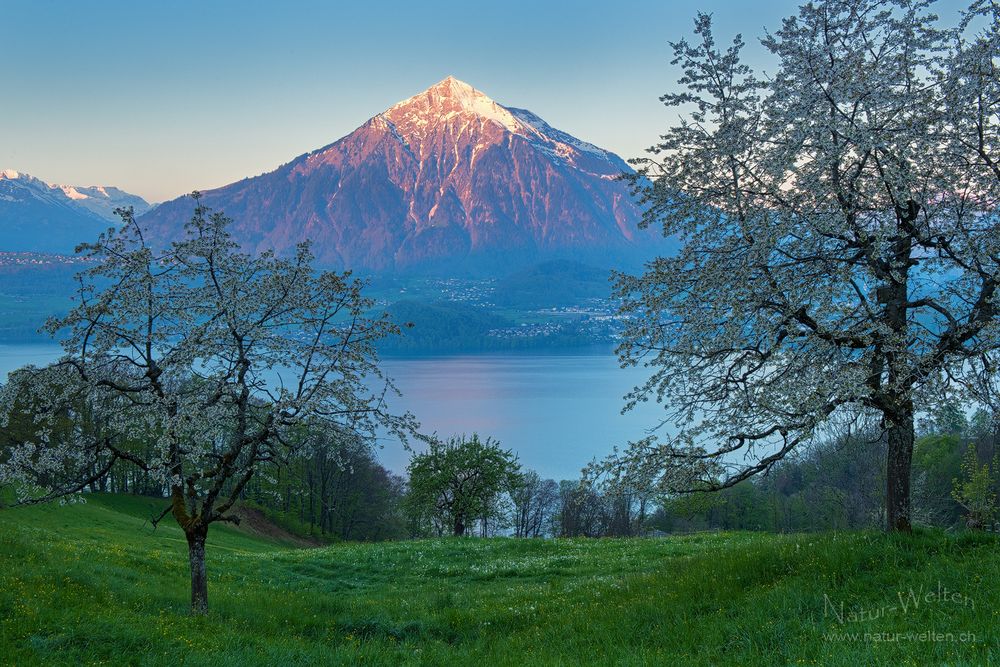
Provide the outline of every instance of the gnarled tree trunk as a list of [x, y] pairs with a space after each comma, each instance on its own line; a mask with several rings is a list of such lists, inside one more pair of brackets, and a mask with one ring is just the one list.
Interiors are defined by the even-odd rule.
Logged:
[[888, 431], [886, 510], [886, 530], [891, 531], [911, 532], [911, 503], [910, 496], [911, 466], [914, 443], [914, 419], [912, 403], [907, 402], [906, 407], [893, 416]]
[[207, 535], [207, 526], [200, 525], [185, 531], [189, 548], [189, 557], [191, 577], [191, 611], [195, 614], [206, 614], [208, 607], [208, 598], [205, 556], [205, 546]]
[[[887, 422], [887, 447], [886, 531], [911, 532], [911, 507], [910, 494], [911, 466], [914, 443], [914, 413], [912, 376], [905, 349], [893, 349], [885, 355], [888, 375], [883, 415]], [[905, 208], [897, 206], [896, 213], [900, 232], [895, 241], [889, 283], [880, 290], [880, 299], [885, 305], [885, 321], [892, 333], [893, 348], [908, 346], [910, 338], [908, 315], [909, 292], [908, 275], [912, 264], [912, 243], [907, 230], [917, 218], [921, 206], [910, 199]]]

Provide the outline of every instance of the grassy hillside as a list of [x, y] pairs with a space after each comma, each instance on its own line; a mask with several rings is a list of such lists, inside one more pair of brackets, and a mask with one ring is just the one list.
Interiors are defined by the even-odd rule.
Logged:
[[151, 500], [94, 496], [87, 504], [0, 510], [0, 660], [8, 664], [173, 664], [200, 665], [307, 664], [645, 665], [650, 664], [982, 664], [1000, 659], [1000, 558], [995, 537], [922, 533], [906, 538], [861, 533], [810, 535], [721, 534], [645, 540], [439, 540], [294, 549], [278, 540], [215, 526], [209, 540], [211, 614], [206, 618], [188, 617], [186, 553], [182, 534], [165, 523], [153, 533], [144, 522], [156, 506]]

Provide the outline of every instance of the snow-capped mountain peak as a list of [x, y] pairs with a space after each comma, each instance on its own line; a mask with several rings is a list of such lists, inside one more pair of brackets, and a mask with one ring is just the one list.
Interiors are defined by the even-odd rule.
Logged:
[[527, 141], [552, 160], [583, 168], [604, 178], [619, 174], [623, 166], [617, 157], [593, 145], [554, 128], [531, 111], [502, 105], [469, 84], [450, 76], [426, 90], [398, 103], [376, 117], [373, 122], [385, 124], [396, 138], [420, 155], [426, 155], [424, 144], [429, 143], [431, 151], [440, 145], [440, 131], [454, 137], [468, 135], [479, 148], [502, 139], [505, 134], [514, 135]]
[[[381, 112], [341, 139], [294, 159], [270, 173], [204, 192], [205, 205], [225, 211], [235, 219], [234, 235], [246, 249], [288, 252], [304, 239], [311, 239], [318, 263], [366, 271], [444, 271], [505, 272], [538, 260], [565, 257], [601, 263], [644, 257], [657, 240], [654, 232], [637, 228], [642, 215], [619, 176], [630, 169], [621, 158], [556, 129], [531, 112], [502, 105], [467, 83], [449, 77]], [[184, 198], [163, 204], [140, 219], [151, 236], [165, 242], [176, 237], [191, 214], [191, 200]]]
[[397, 126], [404, 125], [411, 125], [416, 127], [443, 122], [459, 117], [465, 120], [474, 118], [493, 122], [511, 132], [519, 133], [523, 131], [522, 124], [504, 107], [479, 90], [464, 82], [450, 76], [422, 92], [398, 103], [379, 115]]

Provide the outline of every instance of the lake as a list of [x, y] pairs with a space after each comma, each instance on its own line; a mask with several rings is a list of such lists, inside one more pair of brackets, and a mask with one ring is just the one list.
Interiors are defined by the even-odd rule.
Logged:
[[[444, 436], [474, 432], [495, 438], [518, 454], [523, 465], [546, 477], [565, 479], [578, 477], [580, 468], [593, 459], [606, 456], [613, 447], [644, 436], [647, 428], [656, 423], [661, 411], [655, 403], [645, 404], [625, 416], [620, 414], [623, 394], [645, 378], [643, 369], [621, 369], [610, 350], [534, 353], [519, 352], [383, 358], [383, 366], [404, 394], [391, 405], [395, 411], [409, 410], [417, 416], [424, 432]], [[60, 355], [56, 345], [0, 345], [0, 382], [13, 369], [29, 363], [41, 365]], [[384, 441], [379, 455], [384, 465], [397, 473], [405, 470], [409, 455], [396, 441]]]

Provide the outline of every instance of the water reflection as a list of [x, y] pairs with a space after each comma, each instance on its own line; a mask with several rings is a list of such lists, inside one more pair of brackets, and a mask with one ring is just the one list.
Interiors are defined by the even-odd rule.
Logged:
[[[612, 447], [643, 436], [647, 427], [657, 422], [658, 408], [648, 404], [627, 415], [620, 415], [623, 394], [645, 378], [642, 369], [620, 369], [613, 354], [545, 355], [497, 354], [385, 360], [386, 369], [404, 393], [403, 405], [417, 415], [425, 432], [437, 432], [442, 435], [475, 431], [498, 438], [504, 446], [516, 450], [524, 464], [546, 476], [562, 478], [575, 477], [584, 464], [611, 451]], [[381, 456], [388, 467], [397, 470], [404, 468], [407, 456], [396, 443], [387, 442]]]

